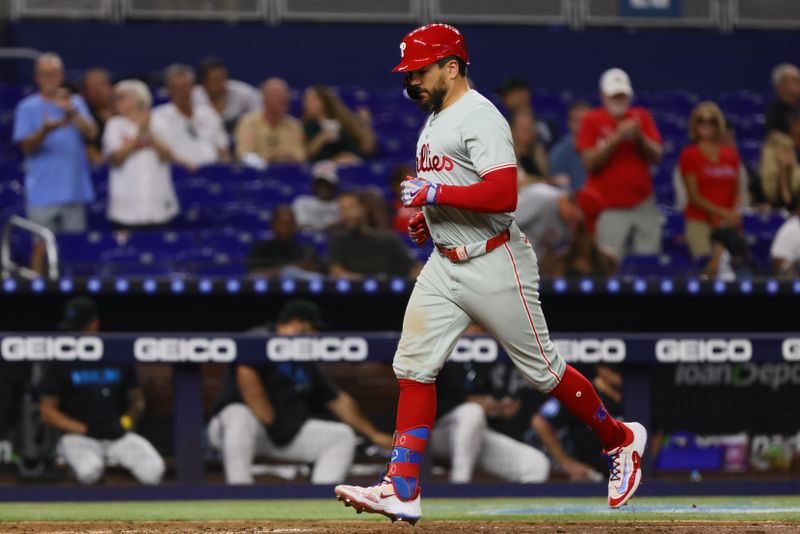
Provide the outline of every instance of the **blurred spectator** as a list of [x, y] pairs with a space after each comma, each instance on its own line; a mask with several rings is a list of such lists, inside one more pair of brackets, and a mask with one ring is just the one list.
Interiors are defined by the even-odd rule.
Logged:
[[686, 241], [692, 256], [696, 258], [711, 255], [711, 234], [714, 229], [725, 226], [736, 227], [741, 223], [739, 186], [740, 164], [739, 155], [734, 148], [723, 143], [723, 135], [725, 131], [725, 120], [719, 107], [712, 102], [701, 102], [694, 109], [689, 120], [689, 136], [691, 143], [682, 150], [679, 160], [680, 173], [686, 187], [687, 203], [685, 210], [686, 226]]
[[[40, 411], [43, 422], [65, 432], [58, 445], [59, 453], [79, 482], [89, 485], [98, 482], [104, 474], [105, 466], [111, 463], [125, 467], [141, 484], [158, 484], [162, 479], [165, 469], [164, 461], [149, 441], [132, 430], [145, 410], [145, 398], [133, 366], [119, 366], [95, 362], [78, 364], [52, 363], [46, 367], [40, 388], [41, 392]], [[77, 296], [66, 304], [64, 317], [59, 326], [60, 331], [87, 334], [98, 333], [100, 323], [97, 309], [92, 299]]]
[[395, 233], [382, 230], [376, 230], [368, 226], [366, 212], [361, 199], [356, 192], [345, 192], [338, 197], [340, 216], [343, 229], [332, 237], [328, 253], [330, 275], [358, 280], [367, 275], [417, 276], [421, 267], [412, 260], [406, 247]]
[[259, 109], [261, 102], [257, 89], [242, 81], [228, 79], [228, 69], [220, 59], [213, 57], [207, 57], [202, 60], [198, 66], [199, 84], [194, 86], [191, 93], [192, 106], [203, 105], [208, 106], [215, 110], [222, 120], [226, 131], [231, 133], [240, 117], [252, 111]]
[[710, 258], [704, 267], [703, 275], [720, 280], [729, 281], [745, 278], [750, 278], [757, 273], [748, 245], [740, 227], [721, 227], [712, 231], [710, 236], [711, 246]]
[[193, 104], [191, 97], [194, 73], [190, 66], [175, 63], [165, 70], [164, 78], [171, 101], [154, 108], [152, 113], [151, 132], [167, 144], [176, 159], [192, 167], [196, 167], [212, 163], [229, 161], [228, 138], [221, 119], [211, 107], [201, 104]]
[[794, 215], [785, 221], [779, 229], [776, 234], [770, 249], [770, 254], [772, 261], [773, 274], [788, 278], [797, 278], [800, 273], [800, 209]]
[[[221, 451], [227, 484], [253, 484], [252, 466], [256, 456], [291, 462], [314, 463], [310, 481], [315, 484], [332, 484], [344, 481], [353, 461], [357, 443], [355, 430], [383, 449], [391, 450], [392, 436], [377, 430], [363, 414], [351, 396], [335, 387], [315, 363], [263, 363], [256, 366], [238, 364], [229, 369], [215, 404], [215, 414], [208, 426], [208, 438], [212, 447]], [[300, 336], [316, 333], [322, 320], [320, 310], [312, 301], [296, 300], [286, 304], [279, 312], [275, 334], [279, 336]], [[312, 414], [323, 410], [330, 412], [343, 422], [335, 422], [314, 418]]]
[[602, 107], [588, 111], [582, 120], [575, 146], [580, 153], [588, 174], [586, 185], [599, 200], [601, 204], [599, 217], [596, 222], [596, 236], [598, 243], [620, 258], [628, 254], [655, 254], [660, 251], [662, 218], [655, 205], [650, 167], [661, 160], [662, 154], [661, 138], [651, 114], [644, 108], [631, 105], [633, 90], [628, 75], [620, 69], [614, 67], [604, 72], [600, 80]]
[[376, 143], [375, 135], [370, 124], [366, 123], [347, 108], [344, 103], [325, 86], [315, 85], [306, 89], [303, 102], [303, 123], [308, 157], [311, 161], [332, 160], [338, 163], [355, 163], [375, 152]]
[[[56, 232], [82, 232], [86, 230], [86, 204], [95, 200], [84, 142], [93, 140], [97, 134], [97, 128], [83, 99], [61, 87], [64, 80], [64, 67], [59, 55], [46, 53], [38, 57], [35, 67], [35, 81], [39, 91], [23, 99], [16, 107], [14, 120], [13, 141], [18, 144], [25, 155], [25, 192], [27, 218]], [[38, 241], [33, 249], [32, 268], [41, 273], [44, 267], [44, 244]]]
[[525, 80], [517, 77], [510, 77], [505, 80], [502, 85], [496, 88], [495, 91], [500, 97], [509, 117], [513, 117], [519, 114], [526, 114], [530, 116], [534, 122], [536, 134], [536, 138], [547, 148], [551, 147], [558, 137], [558, 129], [552, 122], [537, 120], [532, 101], [532, 90], [529, 83]]
[[174, 159], [171, 151], [162, 140], [150, 132], [150, 109], [152, 97], [146, 84], [137, 80], [123, 80], [114, 86], [117, 115], [108, 121], [103, 140], [103, 151], [108, 157], [110, 165], [108, 215], [109, 220], [120, 226], [132, 229], [166, 224], [178, 214], [179, 206], [172, 181], [170, 162]]
[[329, 161], [321, 161], [311, 166], [312, 187], [313, 195], [299, 195], [293, 200], [292, 209], [298, 226], [305, 229], [324, 230], [329, 228], [336, 223], [339, 217], [339, 206], [336, 200], [337, 188], [339, 180], [336, 164]]
[[235, 132], [237, 157], [243, 163], [258, 167], [264, 167], [265, 163], [286, 162], [304, 162], [306, 159], [303, 127], [300, 121], [288, 114], [289, 104], [289, 87], [285, 80], [278, 78], [270, 78], [264, 82], [261, 89], [263, 102], [262, 109], [249, 112], [240, 119]]
[[434, 457], [450, 459], [449, 481], [453, 483], [467, 483], [471, 481], [476, 467], [510, 482], [527, 483], [542, 483], [548, 478], [550, 463], [544, 454], [533, 447], [494, 430], [488, 425], [491, 420], [512, 418], [520, 411], [521, 403], [519, 399], [506, 396], [499, 398], [493, 397], [489, 382], [489, 364], [446, 362], [437, 378], [437, 419], [431, 435], [431, 447]]
[[321, 272], [321, 267], [316, 250], [313, 245], [299, 241], [297, 235], [297, 227], [292, 209], [287, 205], [280, 205], [272, 212], [272, 221], [273, 239], [257, 241], [251, 248], [246, 259], [248, 272], [270, 276], [285, 275], [292, 275]]
[[777, 99], [770, 103], [765, 112], [766, 117], [765, 130], [766, 135], [776, 130], [789, 134], [788, 118], [791, 113], [800, 111], [800, 71], [795, 65], [784, 63], [776, 66], [772, 72], [772, 81]]
[[569, 247], [566, 251], [556, 254], [551, 261], [542, 261], [542, 273], [554, 277], [606, 277], [615, 274], [619, 267], [619, 262], [616, 257], [601, 249], [596, 242], [593, 235], [588, 230], [585, 223], [579, 223], [573, 236]]
[[570, 237], [583, 217], [580, 207], [576, 204], [569, 193], [550, 184], [539, 182], [524, 187], [519, 190], [517, 208], [515, 215], [516, 221], [521, 230], [529, 240], [540, 263], [557, 251], [569, 247]]
[[401, 191], [400, 184], [409, 176], [415, 176], [415, 171], [411, 166], [405, 165], [397, 165], [392, 170], [389, 176], [389, 184], [391, 195], [391, 207], [393, 211], [392, 226], [395, 231], [405, 236], [408, 232], [408, 222], [411, 216], [419, 210], [419, 208], [409, 207], [405, 207], [401, 199]]
[[88, 106], [90, 112], [98, 128], [98, 134], [92, 141], [87, 143], [88, 155], [91, 162], [95, 164], [104, 162], [102, 151], [102, 140], [106, 123], [114, 114], [113, 91], [108, 71], [103, 68], [92, 68], [85, 72], [81, 86], [81, 92]]
[[546, 149], [542, 143], [538, 141], [533, 116], [523, 112], [512, 116], [510, 123], [511, 130], [518, 167], [518, 182], [520, 186], [526, 185], [540, 181], [546, 181], [549, 177], [549, 173]]
[[797, 208], [800, 195], [800, 166], [794, 144], [789, 136], [781, 132], [775, 131], [768, 136], [762, 148], [759, 169], [760, 183], [755, 192], [754, 197], [755, 202], [767, 204], [776, 209], [784, 209], [792, 212]]
[[582, 119], [591, 108], [586, 101], [577, 101], [569, 107], [567, 117], [569, 132], [558, 140], [552, 147], [549, 154], [549, 170], [554, 183], [569, 190], [576, 191], [582, 187], [586, 180], [586, 170], [575, 146], [576, 139]]
[[[557, 399], [549, 397], [532, 419], [532, 426], [541, 445], [559, 469], [565, 473], [573, 481], [601, 481], [608, 473], [607, 458], [597, 453], [601, 444], [598, 437], [583, 423], [563, 407]], [[623, 377], [618, 368], [603, 364], [596, 365], [597, 374], [592, 382], [608, 413], [615, 417], [621, 416], [622, 411]]]

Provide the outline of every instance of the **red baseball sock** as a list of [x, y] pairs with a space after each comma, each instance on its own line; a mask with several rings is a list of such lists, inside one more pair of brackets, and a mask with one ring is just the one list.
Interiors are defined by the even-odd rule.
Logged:
[[571, 366], [567, 365], [563, 376], [560, 382], [549, 394], [554, 397], [571, 412], [590, 427], [600, 438], [606, 451], [625, 444], [628, 440], [629, 430], [608, 413], [593, 386], [584, 376]]
[[434, 383], [423, 383], [406, 379], [399, 379], [400, 392], [393, 451], [388, 473], [391, 477], [397, 496], [402, 500], [414, 499], [419, 490], [419, 474], [422, 457], [427, 445], [427, 441], [435, 421], [436, 407], [436, 392]]
[[396, 423], [396, 432], [403, 432], [409, 429], [421, 426], [433, 428], [436, 415], [436, 396], [435, 383], [424, 383], [406, 379], [398, 379], [400, 390]]

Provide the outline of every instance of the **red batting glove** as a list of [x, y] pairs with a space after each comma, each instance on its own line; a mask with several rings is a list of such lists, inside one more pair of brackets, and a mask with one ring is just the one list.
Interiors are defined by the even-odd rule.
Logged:
[[425, 219], [423, 212], [420, 211], [411, 216], [408, 223], [408, 234], [412, 240], [416, 245], [421, 247], [430, 237], [430, 232]]

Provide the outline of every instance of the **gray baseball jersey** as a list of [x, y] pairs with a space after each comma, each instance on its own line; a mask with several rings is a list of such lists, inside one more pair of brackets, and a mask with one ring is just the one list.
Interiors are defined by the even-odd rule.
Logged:
[[[465, 186], [480, 182], [487, 172], [517, 166], [510, 129], [507, 121], [490, 101], [474, 90], [470, 90], [453, 104], [442, 111], [429, 117], [420, 135], [417, 146], [416, 171], [418, 176], [431, 182], [459, 186]], [[434, 241], [443, 246], [454, 247], [487, 240], [508, 228], [513, 220], [513, 215], [505, 213], [497, 214], [481, 213], [445, 206], [425, 206], [424, 211]]]
[[[447, 246], [462, 246], [479, 250], [481, 243], [509, 228], [510, 241], [488, 253], [469, 255], [469, 260], [453, 263], [436, 251], [432, 253], [417, 280], [406, 310], [402, 333], [393, 364], [396, 377], [427, 383], [433, 382], [463, 332], [472, 321], [477, 321], [500, 342], [527, 380], [543, 394], [551, 391], [563, 375], [565, 364], [550, 338], [538, 295], [538, 267], [533, 250], [509, 213], [489, 214], [442, 206], [424, 207], [426, 219], [435, 242]], [[495, 107], [477, 92], [471, 90], [446, 109], [429, 118], [418, 143], [417, 175], [432, 182], [460, 186], [477, 183], [491, 170], [516, 166], [509, 126]]]

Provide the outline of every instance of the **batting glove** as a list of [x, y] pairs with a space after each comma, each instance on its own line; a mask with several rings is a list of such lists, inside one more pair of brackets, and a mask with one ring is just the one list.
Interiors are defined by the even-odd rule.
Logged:
[[421, 207], [427, 205], [436, 205], [438, 202], [439, 184], [430, 182], [423, 179], [408, 176], [401, 184], [401, 199], [405, 207]]
[[420, 211], [411, 216], [408, 222], [408, 235], [416, 245], [421, 247], [430, 237], [430, 232], [425, 219], [424, 214]]

